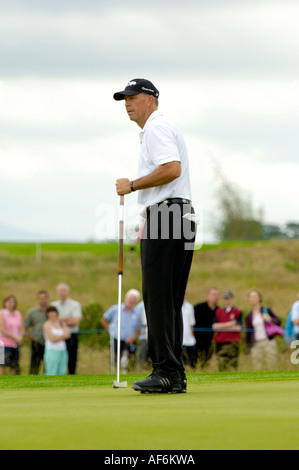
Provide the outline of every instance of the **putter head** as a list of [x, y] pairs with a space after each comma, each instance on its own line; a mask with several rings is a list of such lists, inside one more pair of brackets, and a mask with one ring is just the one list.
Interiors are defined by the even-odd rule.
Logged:
[[127, 388], [128, 386], [127, 381], [120, 382], [116, 380], [114, 380], [113, 383], [113, 388]]

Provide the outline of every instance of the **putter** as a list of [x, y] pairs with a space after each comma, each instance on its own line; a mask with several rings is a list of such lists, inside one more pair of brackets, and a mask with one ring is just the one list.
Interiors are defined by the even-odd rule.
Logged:
[[113, 380], [113, 388], [127, 388], [127, 381], [120, 382], [120, 335], [121, 313], [122, 286], [123, 264], [123, 248], [124, 226], [124, 195], [120, 196], [119, 215], [119, 246], [118, 269], [118, 326], [117, 349], [117, 380]]
[[110, 370], [111, 374], [114, 374], [115, 372], [115, 359], [114, 342], [114, 338], [111, 333], [110, 338]]

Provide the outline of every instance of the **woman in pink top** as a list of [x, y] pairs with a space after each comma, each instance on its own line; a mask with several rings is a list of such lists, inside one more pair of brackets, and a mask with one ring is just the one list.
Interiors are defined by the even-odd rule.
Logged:
[[22, 314], [16, 309], [17, 303], [15, 296], [11, 295], [4, 299], [3, 304], [3, 308], [0, 312], [0, 347], [4, 347], [4, 363], [0, 365], [0, 375], [3, 375], [5, 366], [9, 367], [7, 372], [11, 375], [19, 373], [19, 348], [22, 343], [24, 332], [24, 328]]
[[250, 351], [254, 370], [269, 369], [275, 369], [277, 364], [277, 355], [278, 353], [277, 344], [274, 337], [269, 336], [266, 329], [265, 322], [271, 322], [279, 326], [281, 325], [281, 321], [274, 313], [271, 308], [267, 307], [267, 313], [264, 313], [264, 307], [262, 304], [262, 295], [257, 289], [251, 289], [248, 294], [248, 298], [251, 310], [247, 315], [245, 321], [246, 330], [245, 341], [248, 351]]

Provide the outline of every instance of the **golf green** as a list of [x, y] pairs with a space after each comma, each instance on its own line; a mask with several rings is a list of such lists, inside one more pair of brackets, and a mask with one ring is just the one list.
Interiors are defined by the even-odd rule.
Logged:
[[132, 390], [130, 385], [138, 377], [130, 374], [124, 378], [128, 381], [128, 388], [112, 389], [112, 376], [35, 377], [0, 377], [0, 414], [1, 418], [0, 439], [0, 449], [58, 449], [151, 450], [242, 449], [298, 449], [299, 410], [298, 406], [299, 386], [299, 371], [283, 372], [212, 374], [188, 374], [188, 393], [173, 395], [168, 394], [142, 395]]

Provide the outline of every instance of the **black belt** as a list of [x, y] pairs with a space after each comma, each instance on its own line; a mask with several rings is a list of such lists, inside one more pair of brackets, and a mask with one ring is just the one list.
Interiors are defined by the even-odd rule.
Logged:
[[191, 201], [187, 199], [183, 198], [168, 198], [158, 203], [153, 205], [153, 206], [149, 206], [148, 205], [147, 210], [151, 210], [151, 207], [158, 205], [156, 206], [158, 206], [162, 204], [168, 205], [177, 204], [191, 204]]

